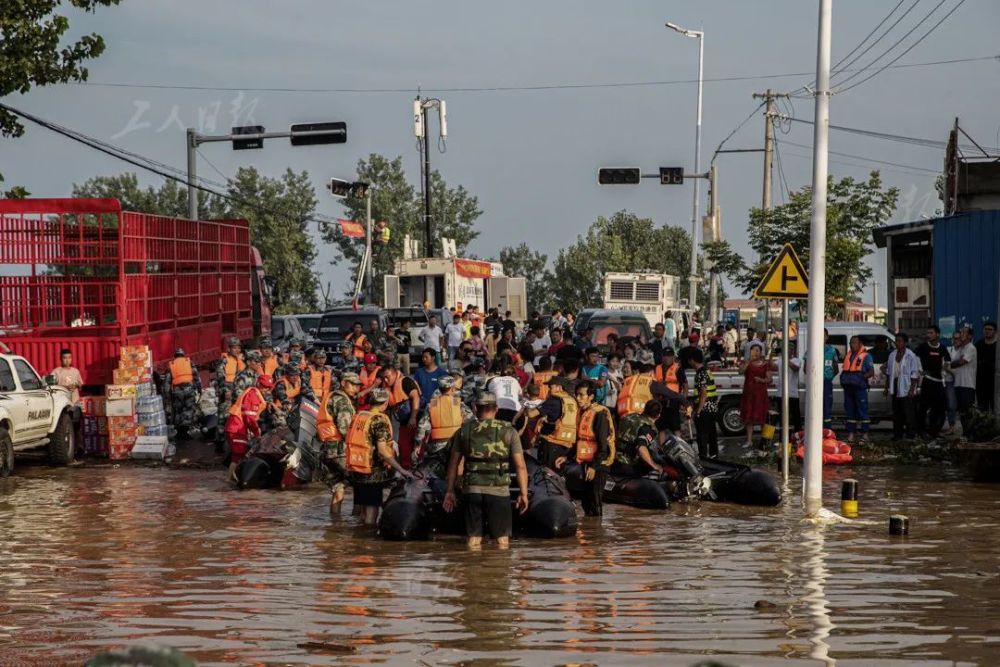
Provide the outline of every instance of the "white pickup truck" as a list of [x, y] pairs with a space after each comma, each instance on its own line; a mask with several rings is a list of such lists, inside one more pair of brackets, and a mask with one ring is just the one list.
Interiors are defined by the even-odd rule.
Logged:
[[15, 452], [46, 447], [50, 463], [66, 466], [74, 460], [76, 441], [70, 392], [53, 384], [55, 379], [48, 377], [43, 380], [27, 360], [20, 356], [9, 354], [0, 354], [0, 477], [7, 477], [13, 469]]

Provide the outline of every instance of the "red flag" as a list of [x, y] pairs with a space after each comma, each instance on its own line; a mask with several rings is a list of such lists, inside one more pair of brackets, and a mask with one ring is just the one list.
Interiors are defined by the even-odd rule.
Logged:
[[340, 225], [344, 236], [355, 238], [364, 238], [366, 234], [364, 227], [359, 223], [350, 220], [338, 219], [337, 221]]
[[469, 278], [492, 278], [492, 267], [489, 262], [470, 260], [454, 259], [455, 268], [458, 275]]

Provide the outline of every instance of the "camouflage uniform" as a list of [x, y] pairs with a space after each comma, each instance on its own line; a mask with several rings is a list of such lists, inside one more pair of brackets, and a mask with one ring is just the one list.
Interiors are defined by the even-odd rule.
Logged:
[[391, 469], [387, 468], [378, 450], [378, 443], [392, 443], [391, 425], [388, 419], [383, 420], [379, 419], [372, 422], [368, 435], [370, 445], [374, 450], [374, 455], [372, 459], [372, 474], [349, 473], [349, 477], [352, 484], [376, 484], [383, 483], [391, 478], [394, 473]]
[[463, 425], [452, 438], [451, 443], [465, 457], [464, 472], [464, 493], [500, 496], [509, 496], [510, 476], [510, 455], [522, 452], [519, 436], [509, 423], [495, 419], [485, 419]]
[[[432, 472], [438, 477], [445, 478], [447, 474], [447, 468], [451, 452], [451, 446], [452, 440], [429, 441], [424, 448], [423, 460], [428, 463]], [[432, 427], [429, 412], [425, 410], [418, 423], [415, 442], [421, 443], [429, 436]], [[463, 402], [461, 406], [462, 419], [463, 423], [473, 421], [475, 417], [469, 407]], [[441, 395], [440, 391], [436, 391], [432, 399]]]
[[[232, 405], [241, 392], [234, 389], [235, 379], [233, 383], [226, 382], [225, 375], [225, 368], [230, 355], [225, 353], [216, 365], [214, 372], [214, 380], [213, 382], [218, 400], [218, 414], [221, 421], [225, 420]], [[243, 361], [242, 356], [238, 358], [242, 365]], [[255, 378], [251, 385], [255, 383]]]
[[655, 432], [656, 428], [654, 420], [639, 413], [631, 413], [621, 419], [616, 439], [617, 444], [615, 456], [615, 462], [620, 466], [633, 466], [638, 459], [636, 441], [642, 430], [652, 428]]
[[192, 364], [193, 375], [192, 382], [174, 385], [169, 364], [165, 374], [163, 384], [171, 402], [171, 413], [173, 425], [179, 429], [191, 430], [197, 426], [197, 403], [198, 395], [202, 389], [201, 381], [196, 367]]

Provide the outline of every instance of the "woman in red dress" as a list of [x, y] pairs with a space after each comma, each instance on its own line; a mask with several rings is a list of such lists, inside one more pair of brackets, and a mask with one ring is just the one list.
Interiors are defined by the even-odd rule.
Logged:
[[740, 407], [740, 415], [746, 429], [746, 442], [743, 449], [750, 449], [753, 445], [752, 441], [754, 426], [759, 426], [766, 423], [769, 407], [768, 388], [770, 384], [771, 366], [763, 357], [762, 347], [758, 345], [752, 345], [749, 350], [749, 359], [740, 366], [744, 376], [744, 381]]

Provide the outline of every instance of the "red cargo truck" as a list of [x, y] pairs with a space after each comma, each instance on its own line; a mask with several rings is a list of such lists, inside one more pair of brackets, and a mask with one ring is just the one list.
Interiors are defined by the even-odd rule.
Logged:
[[270, 332], [270, 311], [260, 255], [251, 244], [247, 220], [199, 221], [123, 211], [117, 199], [26, 199], [0, 201], [0, 325], [0, 341], [45, 373], [59, 365], [59, 350], [70, 348], [88, 386], [111, 384], [121, 345], [149, 345], [156, 370], [162, 371], [177, 347], [182, 347], [196, 364], [208, 365], [220, 357], [226, 336], [236, 336], [244, 342]]

